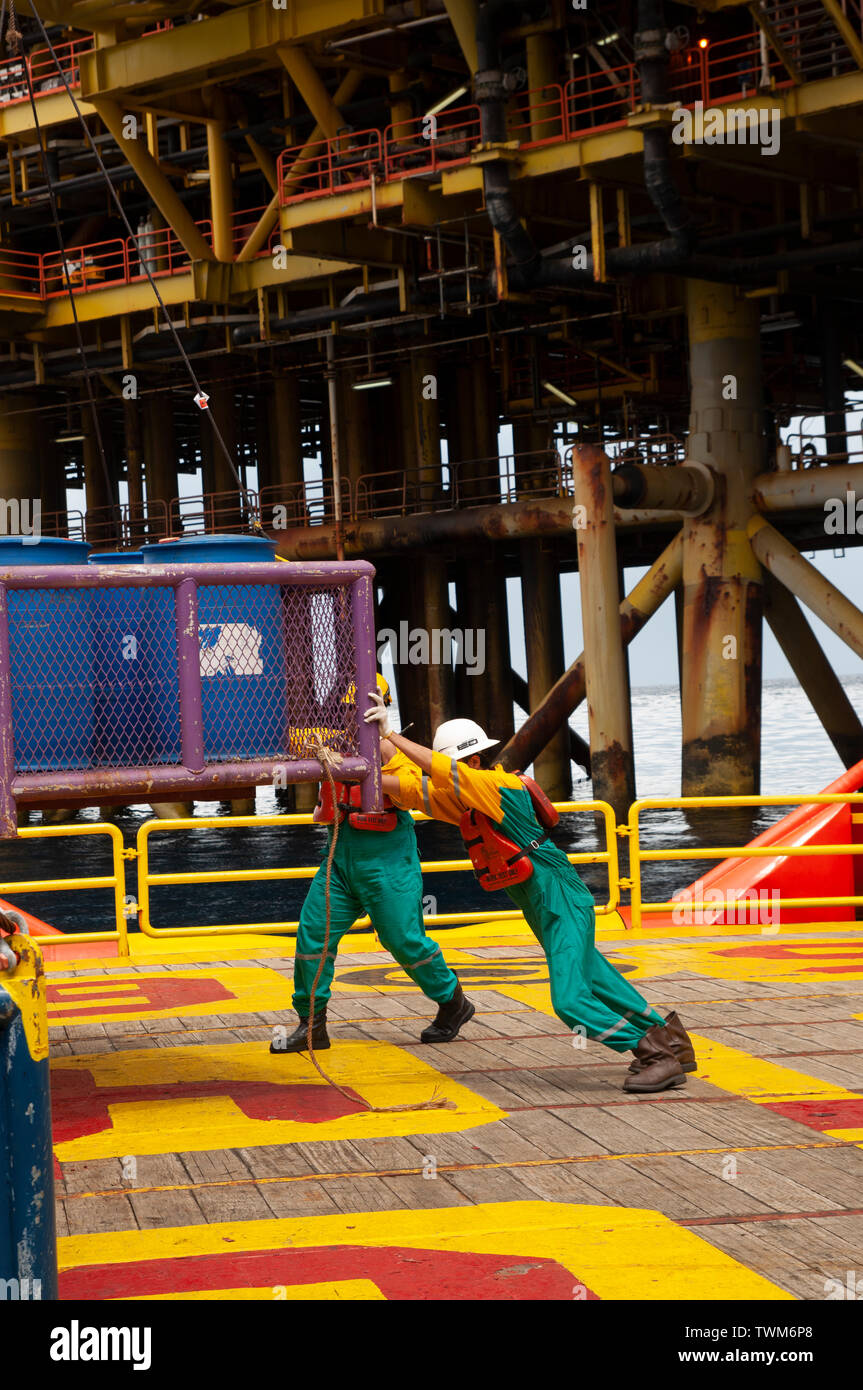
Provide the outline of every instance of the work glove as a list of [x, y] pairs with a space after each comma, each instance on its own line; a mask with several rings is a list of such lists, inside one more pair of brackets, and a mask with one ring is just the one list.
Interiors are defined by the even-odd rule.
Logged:
[[383, 698], [379, 691], [375, 690], [368, 693], [373, 706], [366, 711], [363, 717], [365, 723], [377, 723], [379, 727], [379, 732], [381, 739], [389, 737], [394, 731], [389, 719], [388, 711]]

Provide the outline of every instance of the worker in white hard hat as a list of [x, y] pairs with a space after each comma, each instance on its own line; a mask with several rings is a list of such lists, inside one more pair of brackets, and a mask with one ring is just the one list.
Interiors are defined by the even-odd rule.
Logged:
[[394, 802], [459, 826], [480, 883], [486, 888], [503, 888], [522, 913], [547, 956], [553, 1009], [568, 1027], [621, 1053], [636, 1053], [623, 1087], [631, 1093], [655, 1092], [682, 1085], [696, 1064], [692, 1043], [675, 1013], [666, 1018], [653, 1009], [634, 987], [596, 948], [594, 900], [564, 852], [552, 843], [546, 830], [556, 823], [557, 813], [537, 786], [528, 778], [505, 771], [501, 765], [483, 769], [483, 756], [500, 744], [471, 719], [454, 719], [439, 726], [430, 750], [393, 732], [383, 707], [375, 701], [364, 718], [380, 724], [383, 758], [401, 751], [418, 771], [384, 775], [384, 790]]
[[[438, 1005], [437, 1017], [419, 1034], [422, 1043], [450, 1043], [476, 1011], [438, 945], [424, 932], [422, 875], [413, 818], [386, 798], [382, 812], [362, 812], [358, 787], [335, 782], [335, 799], [327, 782], [323, 782], [314, 821], [328, 826], [328, 847], [332, 840], [334, 823], [338, 818], [339, 834], [330, 876], [330, 926], [329, 951], [316, 989], [312, 1037], [315, 1050], [325, 1050], [331, 1045], [327, 1029], [327, 1010], [339, 941], [356, 920], [367, 913], [380, 941], [424, 994]], [[310, 887], [300, 915], [294, 966], [294, 1007], [298, 1016], [298, 1026], [288, 1036], [282, 1027], [269, 1048], [275, 1054], [306, 1050], [312, 986], [322, 956], [327, 920], [327, 854]], [[385, 766], [389, 776], [413, 768], [409, 760], [393, 748], [393, 757]], [[379, 674], [375, 696], [384, 710], [392, 702], [387, 682]], [[345, 703], [354, 705], [356, 692], [353, 684], [345, 694]]]

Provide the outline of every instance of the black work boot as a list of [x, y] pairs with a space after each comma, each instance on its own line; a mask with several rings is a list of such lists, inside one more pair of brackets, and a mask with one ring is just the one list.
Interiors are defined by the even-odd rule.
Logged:
[[[281, 1054], [308, 1051], [308, 1020], [298, 1015], [299, 1021], [296, 1030], [286, 1038], [274, 1038], [269, 1047], [270, 1054]], [[326, 1008], [315, 1015], [311, 1041], [316, 1051], [329, 1049], [331, 1045], [326, 1026], [327, 1017]]]
[[440, 1004], [436, 1018], [419, 1036], [422, 1043], [443, 1043], [452, 1041], [456, 1038], [461, 1027], [475, 1015], [475, 1006], [464, 994], [460, 983], [449, 1001]]

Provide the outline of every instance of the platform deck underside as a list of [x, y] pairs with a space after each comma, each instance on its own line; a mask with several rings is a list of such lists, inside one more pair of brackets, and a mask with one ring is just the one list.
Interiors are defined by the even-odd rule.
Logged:
[[[303, 1055], [269, 1056], [273, 1027], [290, 1023], [293, 938], [264, 936], [153, 942], [137, 937], [131, 959], [49, 966], [55, 1141], [62, 1294], [65, 1298], [456, 1299], [853, 1298], [863, 1261], [863, 941], [848, 924], [771, 930], [748, 927], [601, 932], [600, 946], [657, 1007], [677, 1008], [696, 1041], [700, 1065], [682, 1090], [636, 1099], [620, 1090], [628, 1061], [595, 1043], [579, 1046], [552, 1012], [545, 959], [523, 924], [488, 924], [438, 934], [477, 1010], [476, 1017], [450, 1046], [423, 1047], [417, 1036], [434, 1009], [367, 932], [343, 941], [330, 1013], [333, 1048], [319, 1059], [349, 1094], [328, 1088]], [[414, 1103], [432, 1098], [451, 1100], [453, 1108], [372, 1114], [361, 1106]]]

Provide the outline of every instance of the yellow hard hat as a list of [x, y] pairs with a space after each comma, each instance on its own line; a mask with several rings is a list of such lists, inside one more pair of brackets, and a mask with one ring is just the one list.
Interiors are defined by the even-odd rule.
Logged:
[[[392, 699], [389, 684], [381, 674], [377, 674], [376, 679], [378, 689], [384, 700], [385, 705], [388, 706], [392, 704]], [[343, 703], [350, 704], [354, 704], [356, 696], [356, 686], [353, 682], [343, 698]]]

